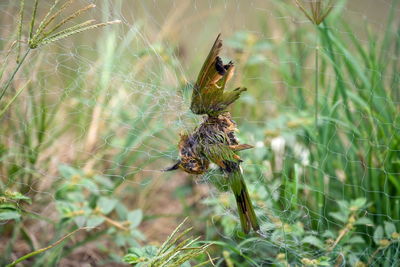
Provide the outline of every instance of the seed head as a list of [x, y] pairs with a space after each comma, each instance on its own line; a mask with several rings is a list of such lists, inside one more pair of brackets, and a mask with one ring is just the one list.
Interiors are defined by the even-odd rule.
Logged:
[[[313, 24], [318, 25], [324, 21], [324, 20], [329, 14], [332, 10], [333, 6], [333, 0], [295, 0], [295, 2], [297, 6]], [[306, 3], [303, 4], [302, 2], [308, 2], [309, 10], [307, 10], [307, 6]], [[322, 3], [325, 2], [324, 4]]]

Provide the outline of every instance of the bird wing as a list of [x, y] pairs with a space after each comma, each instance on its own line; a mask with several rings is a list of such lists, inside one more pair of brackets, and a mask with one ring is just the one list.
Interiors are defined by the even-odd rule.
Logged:
[[240, 157], [228, 146], [230, 145], [220, 144], [214, 144], [212, 145], [208, 145], [203, 148], [203, 153], [207, 159], [218, 165], [222, 170], [229, 172], [232, 167], [237, 165], [236, 169], [237, 168], [239, 168], [239, 163], [241, 162]]
[[239, 88], [231, 92], [224, 92], [225, 85], [233, 75], [234, 71], [234, 64], [230, 62], [224, 65], [219, 55], [223, 45], [220, 33], [216, 39], [201, 69], [194, 87], [192, 96], [191, 109], [194, 114], [203, 114], [214, 115], [225, 110], [227, 106], [236, 100], [239, 96], [241, 92], [245, 90], [245, 88]]

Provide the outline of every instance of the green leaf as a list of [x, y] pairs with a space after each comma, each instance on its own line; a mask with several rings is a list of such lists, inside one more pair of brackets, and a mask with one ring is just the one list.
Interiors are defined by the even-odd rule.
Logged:
[[7, 198], [14, 200], [24, 200], [30, 203], [31, 203], [31, 199], [29, 197], [25, 196], [19, 192], [7, 192], [7, 190], [5, 194]]
[[347, 222], [348, 216], [347, 216], [341, 212], [330, 212], [329, 215], [333, 218], [340, 222], [345, 223]]
[[93, 179], [101, 185], [102, 185], [107, 188], [110, 189], [113, 187], [113, 184], [111, 180], [107, 177], [99, 175], [95, 175]]
[[128, 213], [127, 219], [130, 223], [130, 228], [135, 228], [141, 223], [143, 216], [143, 214], [141, 210], [139, 209], [132, 211]]
[[363, 244], [365, 243], [364, 239], [360, 236], [357, 235], [352, 237], [348, 240], [348, 243], [353, 244]]
[[129, 254], [130, 254], [140, 257], [144, 256], [144, 252], [143, 252], [142, 248], [136, 247], [130, 247], [128, 250]]
[[146, 238], [144, 234], [143, 234], [135, 228], [132, 228], [130, 232], [132, 236], [136, 239], [138, 239], [142, 241], [146, 240]]
[[74, 175], [80, 175], [81, 173], [82, 172], [70, 166], [62, 164], [58, 167], [60, 175], [65, 178], [69, 179]]
[[325, 238], [329, 238], [334, 239], [336, 236], [333, 231], [329, 230], [327, 230], [321, 235]]
[[143, 257], [140, 257], [134, 254], [128, 254], [123, 257], [123, 261], [130, 264], [136, 264], [138, 263], [147, 261], [147, 259]]
[[[128, 235], [118, 234], [116, 234], [114, 239], [113, 241], [116, 245], [120, 247], [125, 246], [128, 244], [129, 244], [129, 240], [133, 239]], [[114, 229], [114, 231], [116, 231], [114, 227], [110, 227], [109, 230]], [[109, 232], [111, 232], [110, 230]], [[115, 232], [114, 233], [115, 235]]]
[[149, 246], [146, 246], [142, 248], [143, 254], [144, 255], [148, 257], [155, 257], [157, 255], [158, 249], [157, 247], [151, 245], [147, 245]]
[[363, 207], [363, 205], [364, 207], [367, 201], [366, 198], [358, 198], [358, 199], [351, 201], [351, 202], [350, 206], [354, 208], [359, 209]]
[[4, 212], [0, 212], [0, 221], [9, 220], [16, 220], [20, 219], [21, 215], [16, 211], [2, 211]]
[[115, 212], [116, 212], [120, 220], [126, 220], [128, 212], [129, 212], [128, 210], [123, 203], [119, 202], [118, 202], [115, 208]]
[[380, 224], [375, 230], [375, 231], [373, 235], [373, 239], [375, 243], [375, 244], [379, 245], [380, 240], [382, 240], [383, 239], [384, 231], [382, 226]]
[[113, 199], [106, 197], [100, 197], [97, 203], [98, 206], [103, 214], [107, 215], [108, 214], [114, 209], [118, 202], [118, 200], [117, 199]]
[[84, 227], [85, 223], [86, 223], [87, 217], [85, 216], [75, 216], [77, 217], [73, 217], [74, 222], [75, 222], [78, 227]]
[[324, 249], [324, 245], [322, 241], [316, 237], [314, 236], [306, 236], [301, 242], [304, 244], [309, 244], [316, 247], [320, 249]]
[[347, 201], [343, 200], [338, 200], [337, 203], [341, 211], [344, 212], [348, 211], [349, 207], [349, 203]]
[[330, 258], [324, 257], [320, 257], [318, 260], [317, 266], [332, 266], [332, 264], [329, 259]]
[[135, 247], [131, 247], [129, 250], [129, 254], [125, 255], [123, 259], [123, 261], [129, 263], [129, 264], [133, 264], [146, 261], [148, 260], [145, 257], [146, 253], [142, 250], [142, 248]]
[[396, 232], [396, 228], [394, 224], [390, 222], [386, 222], [385, 220], [384, 224], [384, 228], [386, 233], [386, 236], [390, 239], [392, 235], [392, 233]]
[[1, 209], [5, 209], [6, 210], [10, 209], [12, 210], [16, 210], [16, 205], [13, 203], [3, 203], [5, 204], [0, 204], [0, 211], [1, 213]]
[[81, 185], [87, 189], [92, 193], [96, 194], [96, 196], [99, 192], [98, 186], [90, 179], [83, 179], [80, 184]]
[[362, 217], [360, 218], [353, 224], [358, 225], [374, 226], [374, 224], [371, 219], [370, 219], [366, 217]]
[[105, 220], [105, 218], [101, 216], [93, 216], [89, 217], [86, 223], [86, 226], [89, 227], [96, 227], [102, 224]]

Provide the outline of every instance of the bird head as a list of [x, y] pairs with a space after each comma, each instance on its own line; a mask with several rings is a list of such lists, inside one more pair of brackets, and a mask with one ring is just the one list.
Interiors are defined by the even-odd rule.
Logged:
[[202, 160], [198, 158], [192, 157], [183, 157], [176, 163], [172, 166], [166, 169], [163, 170], [166, 171], [171, 171], [175, 170], [180, 169], [190, 174], [202, 174], [207, 171], [207, 170], [209, 166], [209, 161], [207, 160]]

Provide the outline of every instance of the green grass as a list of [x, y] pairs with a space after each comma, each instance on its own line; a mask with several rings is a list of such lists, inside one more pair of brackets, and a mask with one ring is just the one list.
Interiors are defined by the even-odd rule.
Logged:
[[[339, 1], [322, 23], [310, 23], [293, 2], [271, 1], [271, 16], [260, 16], [256, 32], [237, 28], [229, 35], [222, 30], [228, 57], [234, 58], [238, 70], [232, 84], [246, 86], [249, 90], [231, 110], [240, 130], [238, 134], [243, 142], [255, 144], [256, 148], [242, 153], [246, 180], [260, 220], [262, 233], [244, 236], [240, 232], [232, 194], [211, 190], [191, 203], [199, 189], [195, 183], [180, 184], [160, 205], [179, 200], [183, 207], [172, 214], [161, 212], [152, 205], [170, 184], [181, 179], [182, 173], [167, 174], [159, 171], [176, 160], [179, 132], [191, 129], [198, 118], [189, 113], [190, 86], [186, 83], [194, 79], [217, 31], [212, 8], [195, 13], [204, 19], [203, 31], [192, 36], [193, 40], [184, 40], [177, 33], [182, 26], [195, 27], [190, 6], [182, 4], [169, 14], [160, 28], [141, 12], [149, 12], [145, 3], [131, 11], [120, 1], [100, 1], [92, 14], [72, 15], [86, 4], [82, 1], [67, 7], [46, 29], [42, 27], [65, 2], [59, 1], [56, 6], [41, 1], [1, 4], [9, 7], [15, 19], [13, 25], [1, 24], [8, 36], [0, 40], [1, 59], [0, 78], [0, 233], [2, 237], [0, 265], [9, 264], [21, 257], [27, 266], [51, 266], [75, 257], [81, 249], [100, 253], [102, 263], [126, 261], [136, 263], [138, 255], [158, 264], [160, 259], [193, 265], [208, 262], [212, 256], [214, 265], [225, 266], [305, 265], [312, 266], [361, 266], [369, 265], [398, 266], [400, 251], [400, 185], [399, 84], [400, 30], [396, 11], [400, 1], [393, 0], [385, 21], [381, 21], [377, 31], [368, 21], [360, 22], [346, 16], [346, 1]], [[153, 240], [145, 236], [159, 218], [172, 218], [177, 223], [187, 216], [198, 239], [174, 240], [174, 244], [159, 255], [155, 252], [167, 238], [162, 234]], [[123, 19], [124, 23], [95, 30], [104, 23], [90, 25], [92, 16], [103, 21]], [[199, 180], [218, 184], [217, 171]], [[134, 22], [127, 22], [126, 12], [137, 12]], [[37, 236], [38, 229], [46, 229], [44, 235]], [[24, 251], [18, 250], [22, 242], [28, 247]], [[75, 232], [84, 226], [86, 231]], [[67, 241], [63, 238], [74, 233]]]

